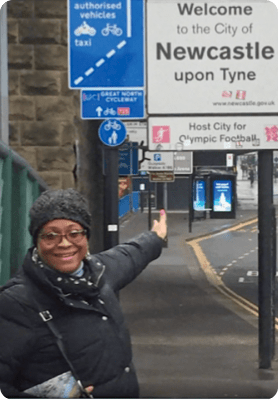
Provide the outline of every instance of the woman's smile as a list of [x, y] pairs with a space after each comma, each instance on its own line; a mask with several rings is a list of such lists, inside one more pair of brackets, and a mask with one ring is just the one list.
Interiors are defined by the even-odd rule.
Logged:
[[75, 252], [64, 254], [55, 254], [55, 256], [63, 259], [64, 260], [68, 260], [72, 258], [75, 254], [77, 254], [76, 250]]

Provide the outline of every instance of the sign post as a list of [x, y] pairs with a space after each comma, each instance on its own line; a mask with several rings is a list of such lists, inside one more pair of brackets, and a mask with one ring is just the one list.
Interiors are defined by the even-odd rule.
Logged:
[[126, 137], [126, 129], [123, 123], [120, 120], [111, 119], [103, 121], [99, 128], [99, 137], [101, 141], [105, 146], [105, 184], [104, 207], [104, 246], [106, 250], [118, 244], [119, 240], [119, 226], [118, 217], [119, 213], [118, 208], [118, 146], [124, 142]]
[[113, 247], [119, 243], [119, 226], [118, 191], [118, 147], [105, 146], [105, 162], [104, 199], [104, 250], [106, 250]]
[[271, 368], [271, 361], [273, 357], [273, 349], [274, 345], [273, 341], [275, 336], [274, 333], [275, 327], [273, 322], [275, 317], [274, 304], [275, 279], [276, 261], [273, 266], [273, 252], [272, 248], [273, 240], [272, 235], [276, 236], [276, 232], [272, 231], [273, 221], [273, 176], [272, 172], [273, 166], [273, 156], [272, 151], [259, 151], [259, 184], [258, 188], [259, 194], [259, 219], [258, 223], [259, 237], [259, 250], [258, 254], [259, 262], [259, 273], [258, 294], [259, 308], [260, 312], [259, 319], [259, 367], [263, 369], [267, 369]]

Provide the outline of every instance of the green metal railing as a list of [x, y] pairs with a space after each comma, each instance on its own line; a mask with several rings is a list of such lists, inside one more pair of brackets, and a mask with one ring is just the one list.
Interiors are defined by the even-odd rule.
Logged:
[[20, 156], [2, 142], [0, 140], [0, 285], [4, 284], [17, 270], [22, 263], [27, 250], [32, 244], [32, 238], [28, 231], [29, 221], [29, 210], [34, 201], [42, 192], [48, 188], [46, 184], [29, 164]]

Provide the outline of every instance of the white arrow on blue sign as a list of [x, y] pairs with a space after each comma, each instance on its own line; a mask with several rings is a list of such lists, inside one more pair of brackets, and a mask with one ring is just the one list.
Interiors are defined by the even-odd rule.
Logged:
[[144, 87], [144, 0], [97, 0], [68, 0], [69, 64], [69, 88], [74, 89], [87, 88], [128, 87]]
[[121, 90], [116, 88], [113, 90], [81, 90], [81, 119], [101, 119], [108, 118], [135, 119], [144, 118], [144, 90]]
[[100, 139], [105, 145], [113, 147], [121, 145], [125, 140], [127, 135], [126, 128], [125, 126], [120, 120], [116, 119], [110, 119], [106, 120], [100, 125], [98, 134]]

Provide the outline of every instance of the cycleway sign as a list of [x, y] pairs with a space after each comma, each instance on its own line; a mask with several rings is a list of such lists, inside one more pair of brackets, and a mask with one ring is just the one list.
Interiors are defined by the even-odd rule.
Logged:
[[106, 120], [100, 125], [99, 130], [99, 137], [102, 142], [103, 143], [108, 146], [113, 147], [121, 145], [125, 140], [126, 138], [126, 130], [125, 125], [119, 120], [113, 119], [110, 119]]
[[116, 89], [112, 90], [81, 90], [81, 119], [103, 119], [108, 118], [135, 119], [144, 118], [144, 90], [121, 90]]
[[68, 54], [69, 62], [69, 88], [74, 89], [86, 88], [129, 87], [144, 87], [144, 0], [107, 0], [103, 1], [99, 0], [68, 0], [68, 18], [69, 50]]

